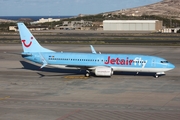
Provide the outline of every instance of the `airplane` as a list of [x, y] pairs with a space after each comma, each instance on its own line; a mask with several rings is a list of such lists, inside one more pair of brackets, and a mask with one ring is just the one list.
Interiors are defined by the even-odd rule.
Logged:
[[22, 23], [17, 23], [20, 35], [20, 37], [23, 49], [23, 52], [21, 53], [22, 57], [28, 60], [36, 63], [41, 64], [41, 69], [46, 66], [58, 68], [69, 69], [77, 69], [84, 70], [86, 71], [85, 76], [88, 77], [93, 74], [95, 74], [95, 76], [104, 76], [111, 77], [114, 73], [115, 71], [128, 72], [134, 72], [138, 74], [139, 72], [148, 73], [153, 73], [155, 78], [157, 78], [162, 75], [165, 75], [165, 72], [174, 69], [175, 67], [174, 65], [163, 58], [157, 57], [158, 56], [153, 56], [134, 54], [107, 54], [97, 53], [93, 46], [91, 44], [90, 46], [92, 53], [86, 53], [64, 52], [58, 52], [42, 47], [26, 26]]

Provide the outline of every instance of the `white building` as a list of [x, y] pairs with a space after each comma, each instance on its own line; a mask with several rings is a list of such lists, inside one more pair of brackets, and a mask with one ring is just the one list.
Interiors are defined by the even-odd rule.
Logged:
[[46, 19], [42, 18], [37, 21], [31, 22], [31, 24], [36, 24], [40, 23], [51, 22], [60, 21], [60, 19], [56, 19], [50, 18]]
[[9, 26], [9, 30], [12, 31], [17, 31], [17, 26]]
[[120, 31], [152, 31], [150, 32], [161, 31], [162, 29], [162, 21], [154, 20], [104, 20], [103, 23], [103, 30], [107, 30]]
[[162, 31], [162, 33], [177, 33], [178, 31], [179, 29], [180, 31], [180, 28], [164, 28]]

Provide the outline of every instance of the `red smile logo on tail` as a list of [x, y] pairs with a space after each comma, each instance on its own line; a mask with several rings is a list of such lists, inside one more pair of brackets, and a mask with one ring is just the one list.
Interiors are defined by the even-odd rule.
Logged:
[[[28, 44], [26, 44], [26, 40], [22, 40], [23, 45], [28, 48], [29, 47], [31, 46], [32, 42], [33, 41], [29, 41], [31, 42]], [[31, 37], [31, 40], [34, 38], [32, 37]]]

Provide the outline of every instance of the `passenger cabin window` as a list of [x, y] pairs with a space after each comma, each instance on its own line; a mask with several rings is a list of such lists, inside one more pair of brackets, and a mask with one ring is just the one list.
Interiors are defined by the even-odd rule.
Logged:
[[56, 58], [52, 57], [54, 58], [48, 58], [48, 60], [54, 60], [67, 61], [81, 61], [94, 62], [98, 62], [102, 61], [102, 62], [106, 61], [107, 62], [109, 60], [105, 60], [93, 59], [79, 59], [65, 58]]

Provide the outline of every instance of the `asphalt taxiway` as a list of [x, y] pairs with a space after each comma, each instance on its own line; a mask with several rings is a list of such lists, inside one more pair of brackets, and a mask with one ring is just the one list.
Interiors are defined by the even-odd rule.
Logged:
[[[170, 47], [162, 46], [133, 46], [111, 45], [95, 45], [94, 48], [102, 53], [125, 53], [154, 55], [165, 58], [176, 66], [174, 70], [166, 72], [166, 75], [159, 78], [154, 78], [153, 76], [143, 75], [128, 74], [117, 73], [110, 78], [102, 77], [91, 77], [89, 78], [83, 77], [83, 71], [67, 70], [52, 68], [44, 68], [39, 71], [39, 65], [24, 60], [18, 53], [22, 52], [21, 45], [12, 44], [10, 45], [0, 45], [0, 120], [30, 120], [34, 119], [41, 120], [96, 120], [118, 120], [122, 119], [129, 120], [157, 120], [161, 119], [166, 120], [179, 120], [180, 116], [180, 54], [180, 48], [174, 46]], [[42, 45], [48, 48], [57, 51], [91, 52], [89, 45]]]

